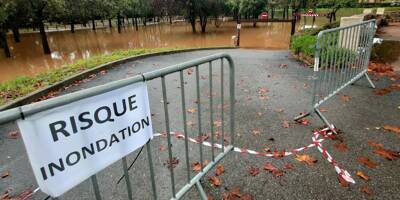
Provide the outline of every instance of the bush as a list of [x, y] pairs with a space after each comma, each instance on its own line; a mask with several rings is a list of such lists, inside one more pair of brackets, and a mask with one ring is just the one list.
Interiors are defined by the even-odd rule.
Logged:
[[301, 35], [297, 36], [294, 36], [291, 41], [290, 50], [291, 48], [292, 53], [297, 54], [303, 53], [304, 54], [307, 56], [314, 57], [316, 46], [317, 36], [311, 35]]

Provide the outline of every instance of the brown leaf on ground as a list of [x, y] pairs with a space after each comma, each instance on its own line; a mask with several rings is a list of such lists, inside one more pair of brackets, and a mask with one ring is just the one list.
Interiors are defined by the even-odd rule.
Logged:
[[[200, 162], [196, 161], [198, 162], [191, 163], [193, 164], [191, 166], [193, 171], [197, 172], [201, 171], [201, 166]], [[203, 167], [205, 167], [209, 162], [208, 160], [204, 160], [203, 163]]]
[[226, 192], [224, 193], [223, 194], [223, 198], [221, 199], [226, 200], [236, 200], [237, 198], [233, 196], [230, 192]]
[[400, 89], [400, 83], [393, 83], [391, 86], [392, 89]]
[[261, 117], [262, 115], [263, 117], [263, 113], [261, 112], [257, 112], [257, 116]]
[[378, 143], [372, 140], [368, 140], [368, 143], [371, 147], [375, 148], [379, 148], [378, 149], [385, 147], [382, 145], [384, 144]]
[[320, 108], [320, 110], [319, 108], [320, 112], [325, 113], [323, 112], [327, 112], [329, 111], [325, 108]]
[[368, 196], [372, 196], [373, 194], [373, 193], [369, 188], [367, 185], [365, 185], [361, 187], [360, 190], [362, 192], [368, 195]]
[[211, 177], [209, 180], [209, 181], [213, 186], [218, 187], [221, 185], [221, 181], [218, 177], [214, 176], [215, 177]]
[[372, 152], [383, 157], [387, 159], [388, 160], [394, 160], [400, 157], [400, 156], [399, 152], [397, 152], [390, 150], [382, 148], [378, 149], [376, 149]]
[[282, 127], [285, 128], [289, 128], [290, 126], [289, 121], [285, 120], [282, 122]]
[[296, 120], [296, 123], [307, 126], [307, 125], [311, 124], [310, 123], [308, 119], [298, 119], [300, 120]]
[[234, 186], [234, 188], [230, 190], [230, 193], [234, 196], [240, 198], [242, 197], [242, 195], [240, 191], [240, 188], [236, 186], [235, 188]]
[[357, 171], [356, 175], [362, 179], [366, 181], [368, 181], [370, 179], [369, 176], [365, 175], [363, 172], [359, 171]]
[[340, 176], [338, 176], [338, 180], [341, 186], [345, 188], [348, 188], [349, 187], [349, 183]]
[[216, 127], [221, 127], [222, 125], [222, 121], [216, 120], [213, 122], [213, 125]]
[[382, 96], [387, 94], [391, 92], [392, 90], [389, 88], [384, 88], [380, 89], [375, 89], [373, 90], [375, 95], [377, 95]]
[[179, 163], [179, 159], [178, 159], [175, 157], [173, 157], [172, 160], [168, 160], [170, 159], [166, 160], [166, 163], [165, 161], [164, 166], [167, 166], [168, 168], [172, 168], [170, 167], [175, 168]]
[[257, 92], [259, 94], [264, 94], [268, 92], [269, 91], [267, 87], [263, 86], [264, 87], [260, 87]]
[[357, 158], [357, 161], [361, 164], [363, 164], [370, 168], [376, 168], [377, 164], [377, 163], [373, 161], [366, 157], [362, 156], [361, 156]]
[[251, 166], [248, 170], [248, 171], [251, 176], [255, 176], [259, 174], [260, 170], [258, 167]]
[[7, 133], [7, 138], [13, 139], [17, 139], [19, 136], [19, 131], [11, 131]]
[[277, 168], [270, 163], [268, 162], [264, 164], [264, 170], [268, 171], [274, 175], [276, 177], [284, 176], [283, 175], [283, 171]]
[[294, 165], [290, 163], [284, 163], [284, 168], [287, 169], [294, 169]]
[[241, 200], [253, 200], [254, 199], [252, 195], [248, 194], [244, 194], [241, 198]]
[[191, 128], [194, 127], [195, 123], [192, 121], [187, 121], [186, 125]]
[[353, 98], [351, 96], [347, 95], [341, 95], [341, 97], [342, 101], [347, 102], [351, 100]]
[[385, 130], [399, 134], [400, 134], [400, 127], [397, 127], [389, 125], [386, 125], [382, 127], [385, 129]]
[[193, 108], [189, 108], [188, 107], [187, 112], [193, 114], [194, 112], [195, 114], [197, 110]]
[[4, 171], [0, 172], [0, 178], [5, 178], [9, 176], [10, 176], [10, 172], [8, 171]]
[[197, 137], [197, 141], [202, 142], [206, 141], [209, 137], [209, 135], [207, 134], [202, 134], [202, 135]]
[[347, 151], [347, 145], [345, 143], [341, 142], [340, 143], [336, 143], [335, 146], [335, 147], [338, 151], [343, 152]]
[[303, 162], [310, 166], [316, 165], [314, 164], [317, 163], [318, 160], [309, 155], [305, 154], [301, 155], [296, 154], [296, 158], [295, 159], [301, 162]]
[[224, 166], [221, 164], [217, 165], [217, 166], [215, 170], [215, 175], [218, 176], [222, 175], [225, 171]]
[[256, 136], [259, 135], [261, 134], [259, 133], [261, 133], [259, 129], [251, 129], [252, 134]]
[[285, 112], [284, 111], [284, 109], [283, 108], [279, 108], [279, 109], [274, 110], [279, 113]]
[[212, 196], [208, 195], [207, 196], [207, 200], [214, 200], [214, 198]]
[[166, 150], [166, 146], [164, 144], [160, 144], [159, 147], [160, 152], [161, 151], [165, 151]]
[[266, 147], [262, 150], [268, 153], [271, 153], [271, 148], [270, 147]]

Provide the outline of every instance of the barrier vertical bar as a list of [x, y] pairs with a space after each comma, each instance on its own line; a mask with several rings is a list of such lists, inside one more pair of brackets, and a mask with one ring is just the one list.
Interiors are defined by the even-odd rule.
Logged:
[[333, 52], [331, 48], [331, 35], [333, 34], [328, 33], [327, 36], [327, 45], [326, 50], [327, 48], [326, 65], [328, 71], [329, 71], [328, 75], [329, 75], [326, 81], [327, 81], [327, 87], [326, 89], [329, 94], [331, 92], [330, 87], [331, 81], [330, 83], [332, 76], [332, 69], [331, 62], [328, 61], [331, 60], [332, 60], [333, 54]]
[[183, 72], [181, 69], [180, 74], [180, 78], [181, 96], [182, 105], [183, 121], [184, 130], [185, 140], [185, 155], [186, 159], [187, 177], [187, 181], [189, 184], [190, 180], [190, 166], [189, 157], [188, 138], [187, 126], [186, 109], [185, 95], [184, 84], [184, 79]]
[[157, 200], [157, 196], [155, 180], [154, 167], [153, 168], [152, 156], [151, 151], [150, 140], [146, 143], [147, 155], [149, 164], [150, 174], [152, 188], [153, 198], [155, 200]]
[[196, 80], [197, 98], [198, 116], [198, 133], [199, 147], [200, 161], [201, 171], [203, 171], [203, 159], [202, 142], [203, 142], [202, 137], [202, 133], [201, 116], [201, 107], [200, 94], [199, 71], [199, 67], [200, 66], [196, 65]]
[[336, 66], [337, 42], [338, 38], [336, 32], [332, 32], [334, 33], [331, 33], [332, 37], [332, 43], [331, 47], [332, 53], [330, 65], [332, 76], [329, 81], [329, 91], [332, 92], [335, 88], [333, 86], [335, 82], [336, 68], [335, 64]]
[[214, 146], [214, 133], [213, 116], [213, 95], [212, 90], [213, 85], [212, 82], [212, 63], [210, 60], [209, 65], [209, 88], [210, 98], [209, 102], [210, 106], [210, 116], [211, 134], [211, 142], [212, 146], [211, 150], [212, 156], [212, 161], [215, 161]]
[[124, 175], [126, 183], [127, 188], [128, 198], [130, 200], [132, 200], [133, 196], [132, 195], [132, 191], [130, 179], [128, 171], [127, 162], [126, 157], [123, 157], [122, 159], [122, 163]]
[[96, 175], [92, 175], [91, 178], [91, 180], [95, 196], [96, 200], [101, 200], [101, 197], [99, 188], [98, 184], [97, 177]]
[[224, 139], [225, 135], [224, 130], [224, 69], [223, 58], [220, 59], [221, 63], [221, 143], [222, 147], [221, 148], [222, 152], [224, 152], [224, 143], [225, 145]]
[[348, 47], [351, 37], [351, 33], [349, 37], [349, 33], [350, 27], [349, 29], [345, 29], [346, 33], [346, 38], [344, 46], [342, 46], [343, 50], [344, 50], [343, 59], [342, 72], [341, 76], [341, 80], [340, 85], [344, 85], [342, 84], [346, 83], [346, 71], [348, 63], [347, 64], [348, 54]]
[[235, 140], [234, 142], [235, 128], [234, 118], [235, 112], [235, 73], [234, 65], [232, 60], [229, 60], [229, 63], [231, 67], [230, 70], [230, 107], [231, 111], [230, 116], [230, 124], [231, 140], [231, 144], [233, 147]]
[[321, 35], [318, 35], [317, 39], [316, 48], [315, 59], [314, 63], [313, 76], [314, 81], [313, 82], [313, 94], [312, 101], [313, 107], [317, 101], [317, 95], [316, 97], [317, 87], [317, 82], [321, 81], [320, 80], [319, 66], [320, 52], [320, 39]]
[[[348, 39], [348, 29], [343, 29], [343, 30], [345, 37], [346, 38], [342, 38], [342, 42], [340, 47], [341, 49], [341, 61], [340, 66], [341, 66], [339, 78], [339, 86], [337, 87], [340, 87], [343, 83], [344, 74], [346, 65], [346, 58], [347, 54], [346, 47]], [[344, 45], [343, 43], [344, 40]]]
[[165, 76], [161, 76], [162, 84], [163, 101], [164, 107], [165, 120], [166, 126], [166, 130], [168, 145], [169, 163], [168, 168], [170, 169], [171, 179], [171, 184], [173, 196], [175, 198], [176, 193], [175, 190], [175, 184], [174, 175], [173, 164], [172, 149], [171, 138], [169, 122], [169, 121], [168, 102], [166, 93], [166, 89]]

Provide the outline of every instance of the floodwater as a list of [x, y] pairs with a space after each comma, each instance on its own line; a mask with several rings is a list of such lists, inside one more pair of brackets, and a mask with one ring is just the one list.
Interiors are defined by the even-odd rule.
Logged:
[[[107, 54], [115, 50], [137, 48], [178, 47], [186, 48], [203, 47], [228, 46], [233, 46], [232, 36], [236, 35], [236, 24], [232, 22], [224, 22], [218, 29], [211, 23], [207, 25], [207, 33], [203, 34], [199, 33], [192, 33], [190, 24], [184, 23], [149, 25], [145, 27], [140, 26], [138, 32], [131, 26], [124, 28], [120, 35], [115, 29], [103, 28], [95, 31], [89, 30], [76, 30], [74, 34], [68, 31], [51, 32], [47, 33], [52, 55], [43, 55], [40, 37], [39, 33], [31, 33], [21, 34], [21, 43], [15, 43], [10, 34], [8, 40], [11, 51], [12, 58], [5, 58], [2, 49], [0, 49], [0, 81], [3, 82], [22, 75], [31, 76], [47, 70], [61, 66], [65, 64], [72, 63], [78, 59], [88, 58], [94, 55]], [[252, 23], [242, 25], [241, 36], [241, 48], [253, 48], [285, 50], [289, 47], [291, 23], [258, 23], [257, 27], [253, 28]]]

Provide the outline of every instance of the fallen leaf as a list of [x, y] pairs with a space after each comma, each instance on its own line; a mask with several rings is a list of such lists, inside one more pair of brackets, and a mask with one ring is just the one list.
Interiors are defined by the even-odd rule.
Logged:
[[341, 97], [342, 101], [347, 102], [351, 100], [353, 98], [351, 96], [347, 95], [341, 95]]
[[347, 151], [347, 145], [345, 143], [341, 142], [340, 143], [336, 143], [335, 146], [338, 151], [343, 152]]
[[393, 83], [391, 86], [391, 88], [396, 89], [400, 89], [400, 83]]
[[1, 173], [0, 171], [0, 176], [1, 178], [5, 178], [9, 176], [10, 174], [10, 172], [8, 171], [2, 171]]
[[268, 171], [274, 175], [276, 177], [284, 176], [283, 175], [283, 171], [277, 168], [270, 163], [268, 162], [264, 164], [264, 170]]
[[274, 110], [279, 113], [280, 113], [284, 112], [284, 109], [281, 108]]
[[192, 114], [195, 113], [196, 113], [196, 109], [192, 108], [188, 108], [190, 109], [187, 109], [187, 112]]
[[214, 198], [212, 196], [208, 195], [207, 196], [207, 200], [214, 200]]
[[11, 131], [7, 133], [7, 137], [11, 139], [17, 139], [19, 136], [19, 131]]
[[222, 125], [222, 121], [216, 120], [214, 122], [213, 120], [213, 125], [216, 127], [221, 127]]
[[195, 123], [192, 121], [187, 121], [186, 125], [191, 128], [192, 127], [194, 127]]
[[255, 176], [259, 174], [260, 170], [258, 167], [255, 167], [251, 166], [248, 170], [248, 171], [251, 176]]
[[369, 176], [365, 175], [363, 172], [359, 171], [357, 171], [356, 175], [362, 179], [366, 181], [368, 181], [370, 179]]
[[287, 169], [294, 169], [294, 165], [290, 163], [284, 163], [284, 168]]
[[368, 196], [372, 196], [373, 194], [373, 192], [368, 188], [369, 187], [365, 185], [361, 187], [360, 190], [362, 192], [368, 195]]
[[395, 133], [400, 134], [400, 127], [397, 127], [389, 125], [387, 125], [383, 126], [384, 129], [388, 131], [394, 132]]
[[271, 151], [271, 148], [270, 147], [266, 147], [262, 150], [268, 153], [272, 152]]
[[397, 152], [390, 150], [382, 148], [378, 149], [376, 149], [372, 152], [379, 155], [387, 159], [388, 160], [394, 160], [398, 158], [399, 156], [400, 158], [400, 156], [399, 152]]
[[264, 94], [268, 92], [269, 90], [268, 91], [267, 87], [263, 86], [264, 87], [260, 87], [257, 92], [259, 94]]
[[217, 165], [215, 172], [215, 175], [218, 176], [222, 175], [225, 171], [224, 166], [222, 164], [218, 164], [220, 165]]
[[329, 111], [325, 108], [320, 108], [320, 110], [319, 108], [320, 112], [325, 113], [323, 112], [327, 112]]
[[368, 158], [363, 156], [361, 156], [357, 158], [357, 161], [361, 164], [363, 164], [370, 168], [376, 168], [377, 165], [378, 164]]
[[259, 117], [263, 116], [263, 113], [261, 112], [257, 112], [257, 114]]
[[172, 168], [170, 167], [175, 168], [179, 163], [179, 159], [178, 159], [175, 157], [173, 157], [170, 161], [168, 158], [164, 164], [164, 166], [167, 166], [168, 168]]
[[349, 183], [340, 176], [338, 176], [338, 180], [341, 186], [347, 188], [349, 187]]
[[241, 200], [253, 200], [254, 199], [252, 195], [248, 194], [244, 194], [241, 198]]
[[382, 89], [375, 89], [373, 90], [376, 95], [382, 96], [387, 94], [391, 92], [392, 90], [389, 88], [384, 88]]
[[234, 188], [230, 190], [230, 193], [234, 196], [240, 198], [242, 197], [242, 195], [240, 191], [240, 188], [238, 187], [234, 187]]
[[311, 124], [310, 123], [308, 119], [298, 119], [300, 120], [296, 120], [296, 123], [307, 126], [307, 125]]
[[289, 128], [290, 126], [288, 121], [286, 120], [285, 119], [282, 123], [282, 127], [285, 128]]
[[[201, 166], [200, 162], [196, 161], [198, 162], [191, 163], [193, 164], [191, 166], [193, 171], [197, 172], [201, 171]], [[208, 160], [204, 160], [203, 163], [203, 167], [205, 167], [209, 162]]]
[[256, 135], [260, 135], [261, 131], [260, 133], [260, 130], [256, 129], [251, 129], [252, 134], [256, 136]]
[[379, 143], [376, 143], [376, 142], [372, 140], [368, 140], [368, 144], [372, 147], [374, 148], [378, 148], [379, 149], [384, 147], [383, 144]]
[[215, 177], [211, 177], [209, 180], [209, 181], [213, 186], [217, 187], [221, 185], [221, 181], [218, 177], [214, 176]]
[[317, 163], [318, 160], [309, 155], [305, 154], [301, 155], [296, 154], [296, 158], [295, 159], [301, 162], [303, 162], [307, 164], [308, 165], [312, 166], [316, 163]]
[[289, 66], [286, 64], [280, 64], [279, 68], [287, 68]]
[[165, 151], [166, 150], [166, 146], [162, 144], [159, 145], [159, 150], [161, 151]]

